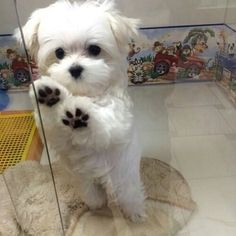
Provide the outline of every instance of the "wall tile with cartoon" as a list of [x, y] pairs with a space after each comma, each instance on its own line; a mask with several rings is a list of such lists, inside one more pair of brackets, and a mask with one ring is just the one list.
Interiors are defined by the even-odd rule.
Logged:
[[142, 35], [140, 40], [133, 41], [129, 43], [130, 51], [128, 57], [129, 66], [128, 71], [129, 81], [130, 85], [145, 84], [151, 84], [168, 83], [190, 81], [205, 81], [214, 80], [216, 71], [217, 61], [217, 55], [224, 53], [226, 55], [234, 56], [235, 32], [230, 29], [224, 24], [215, 24], [213, 25], [186, 26], [172, 27], [150, 28], [144, 28], [140, 30]]
[[[12, 90], [27, 90], [30, 82], [30, 75], [27, 61], [22, 49], [18, 47], [15, 41], [11, 35], [4, 35], [0, 36], [0, 89], [3, 90], [11, 89]], [[33, 79], [35, 79], [36, 78], [37, 70], [36, 64], [32, 61], [31, 61], [30, 65], [32, 69], [33, 75]]]
[[[129, 45], [130, 50], [127, 58], [129, 63], [128, 68], [129, 85], [138, 85], [196, 81], [209, 81], [217, 79], [220, 85], [225, 87], [232, 92], [231, 90], [235, 91], [235, 80], [236, 60], [234, 55], [236, 46], [236, 35], [235, 31], [225, 24], [213, 24], [209, 25], [187, 26], [150, 28], [144, 28], [140, 29], [141, 35], [138, 40], [132, 40]], [[14, 40], [11, 35], [2, 35], [0, 38], [0, 89], [24, 90], [27, 89], [30, 81], [28, 66], [22, 49], [18, 48]], [[37, 78], [37, 69], [35, 63], [31, 60], [31, 66], [33, 73], [33, 79]]]

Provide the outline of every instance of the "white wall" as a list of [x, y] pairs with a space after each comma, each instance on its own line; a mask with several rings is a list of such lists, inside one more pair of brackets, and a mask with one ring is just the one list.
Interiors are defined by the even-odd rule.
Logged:
[[13, 1], [11, 0], [1, 0], [0, 17], [0, 34], [3, 34], [12, 33], [12, 31], [16, 26], [17, 25], [16, 21], [16, 17], [14, 11]]
[[228, 4], [226, 13], [225, 22], [229, 24], [235, 24], [236, 22], [236, 10], [235, 12], [236, 4], [236, 0], [228, 0]]
[[[0, 34], [5, 34], [12, 33], [17, 26], [17, 21], [15, 13], [14, 5], [13, 4], [13, 0], [0, 0], [1, 1], [0, 14]], [[32, 11], [33, 11], [38, 8], [44, 7], [55, 1], [56, 0], [17, 0], [18, 4], [18, 8], [22, 24], [26, 22], [26, 20]]]
[[121, 9], [128, 15], [135, 17], [141, 18], [143, 22], [143, 26], [162, 26], [175, 25], [192, 24], [215, 23], [222, 23], [224, 20], [225, 9], [227, 0], [137, 0], [139, 1], [132, 0], [128, 1], [133, 3], [128, 5], [126, 0], [119, 0]]
[[235, 11], [236, 7], [236, 1], [234, 0], [228, 0], [228, 4], [225, 18], [225, 23], [226, 23], [236, 30], [236, 9]]
[[[220, 23], [224, 22], [225, 11], [227, 0], [117, 0], [118, 6], [126, 15], [142, 19], [142, 26], [163, 26], [172, 25], [191, 24], [214, 23]], [[14, 11], [13, 0], [1, 0], [0, 17], [0, 34], [11, 33], [17, 26], [16, 19]], [[32, 11], [38, 8], [46, 6], [55, 0], [18, 0], [18, 4], [22, 23], [24, 23]], [[232, 15], [236, 8], [235, 4], [230, 11], [233, 12], [229, 15]], [[228, 0], [233, 3], [236, 0]]]

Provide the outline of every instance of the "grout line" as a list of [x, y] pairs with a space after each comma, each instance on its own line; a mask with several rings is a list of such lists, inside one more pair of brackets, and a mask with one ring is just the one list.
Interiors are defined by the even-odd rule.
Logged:
[[[215, 97], [218, 102], [222, 105], [224, 106], [222, 107], [225, 107], [224, 104], [223, 105], [221, 101], [213, 92], [213, 90], [212, 92], [209, 86], [205, 86], [211, 95]], [[215, 82], [214, 81], [214, 85], [216, 85], [217, 86]]]
[[149, 27], [141, 27], [140, 30], [156, 29], [160, 29], [175, 28], [183, 28], [196, 27], [211, 26], [223, 26], [226, 24], [224, 23], [210, 23], [208, 24], [193, 24], [185, 25], [187, 24], [179, 25], [173, 25], [165, 26]]
[[[234, 128], [226, 118], [224, 117], [221, 109], [217, 109], [220, 115], [225, 122], [233, 131], [233, 133], [235, 132]], [[222, 96], [223, 96], [232, 103], [232, 101], [230, 101], [226, 95], [227, 94], [222, 92], [224, 91], [221, 91], [222, 87], [221, 89], [218, 85], [217, 88], [218, 86], [219, 90], [222, 94]], [[233, 104], [232, 108], [228, 109], [230, 108], [227, 108], [222, 104], [225, 108], [225, 110], [232, 110], [236, 111], [234, 104]]]
[[[236, 130], [235, 132], [234, 128], [230, 123], [224, 116], [222, 113], [223, 112], [219, 110], [220, 115], [222, 118], [231, 129], [232, 129], [233, 133], [236, 133]], [[234, 110], [235, 112], [235, 109], [231, 109], [230, 110]], [[228, 109], [226, 109], [228, 110], [230, 109]]]
[[[218, 103], [211, 104], [201, 105], [188, 105], [180, 106], [182, 105], [177, 105], [167, 106], [170, 105], [172, 104], [166, 104], [166, 107], [169, 108], [183, 108], [187, 107], [185, 108], [192, 107], [198, 107], [213, 106], [218, 105], [220, 104], [224, 106], [222, 107], [225, 107], [220, 100], [210, 89], [208, 85], [208, 83], [206, 84], [202, 84], [206, 86], [203, 86], [206, 88], [209, 93], [210, 94], [214, 97], [217, 102], [218, 100]], [[215, 85], [216, 85], [216, 83], [212, 83]]]
[[185, 138], [196, 137], [200, 137], [204, 136], [204, 137], [219, 136], [224, 136], [228, 134], [236, 134], [236, 132], [232, 132], [234, 133], [222, 133], [208, 134], [201, 134], [191, 135], [179, 136], [181, 135], [177, 136], [172, 136], [169, 138]]
[[225, 97], [227, 101], [231, 104], [233, 108], [236, 108], [236, 104], [229, 98], [231, 96], [228, 95], [228, 91], [219, 84], [221, 83], [215, 83], [217, 88], [218, 88], [222, 95], [223, 96]]
[[[223, 105], [221, 104], [215, 104], [201, 105], [182, 105], [184, 106], [178, 105], [172, 105], [171, 103], [171, 106], [168, 106], [168, 104], [165, 106], [169, 109], [174, 108], [178, 108], [182, 109], [187, 108], [197, 108], [206, 107], [210, 107], [217, 108], [214, 106], [219, 105]], [[224, 104], [223, 106], [225, 107]]]
[[229, 0], [226, 0], [226, 2], [224, 14], [224, 23], [226, 26], [226, 20], [228, 13]]
[[[226, 175], [218, 176], [212, 177], [214, 176], [210, 177], [204, 177], [200, 178], [202, 177], [196, 178], [187, 178], [185, 175], [184, 177], [188, 183], [188, 181], [193, 181], [198, 180], [196, 181], [201, 180], [210, 180], [219, 179], [223, 179], [236, 178], [236, 174], [234, 175]], [[181, 174], [183, 174], [182, 172]]]
[[[236, 32], [236, 29], [235, 29], [228, 25], [228, 23], [223, 24], [229, 29], [234, 32]], [[232, 23], [230, 24], [234, 24], [236, 23]]]

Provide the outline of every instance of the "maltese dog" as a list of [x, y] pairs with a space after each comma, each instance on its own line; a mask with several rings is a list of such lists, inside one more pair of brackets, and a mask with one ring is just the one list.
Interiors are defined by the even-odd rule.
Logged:
[[[132, 103], [127, 92], [127, 84], [128, 84], [126, 59], [128, 52], [128, 42], [137, 32], [138, 20], [128, 18], [123, 16], [115, 9], [114, 2], [110, 0], [100, 1], [73, 2], [64, 0], [55, 3], [45, 8], [39, 9], [34, 12], [23, 27], [23, 32], [26, 46], [29, 53], [37, 62], [40, 78], [34, 82], [37, 101], [32, 86], [29, 92], [35, 108], [36, 125], [40, 126], [36, 101], [39, 105], [48, 143], [61, 159], [66, 159], [70, 166], [70, 170], [76, 175], [82, 200], [92, 209], [101, 208], [113, 196], [116, 202], [124, 214], [134, 222], [142, 221], [145, 216], [145, 208], [144, 204], [145, 196], [143, 187], [140, 178], [140, 164], [141, 154], [134, 125], [132, 111]], [[21, 41], [19, 30], [16, 34], [16, 38]]]

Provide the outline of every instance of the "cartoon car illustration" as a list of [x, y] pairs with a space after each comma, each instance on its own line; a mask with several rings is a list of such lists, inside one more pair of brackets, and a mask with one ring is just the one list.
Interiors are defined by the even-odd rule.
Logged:
[[[16, 82], [20, 83], [26, 83], [30, 81], [30, 75], [28, 65], [26, 59], [19, 54], [18, 53], [17, 51], [10, 48], [6, 50], [7, 59], [8, 58], [11, 62], [11, 68], [13, 72]], [[35, 68], [37, 68], [35, 63], [32, 61], [31, 60], [30, 65], [31, 66], [33, 73]]]
[[154, 60], [154, 69], [159, 75], [159, 76], [167, 74], [172, 66], [175, 66], [180, 68], [184, 68], [187, 72], [188, 77], [191, 78], [197, 75], [199, 75], [202, 69], [205, 68], [205, 61], [197, 57], [193, 56], [191, 56], [187, 57], [187, 59], [183, 61], [180, 56], [176, 55], [172, 55], [164, 54], [157, 53]]
[[[30, 81], [30, 75], [28, 65], [25, 61], [26, 60], [13, 60], [12, 63], [12, 68], [14, 75], [15, 80], [21, 83], [26, 83]], [[32, 63], [29, 65], [33, 68], [31, 69], [36, 68], [35, 64], [33, 63]]]

